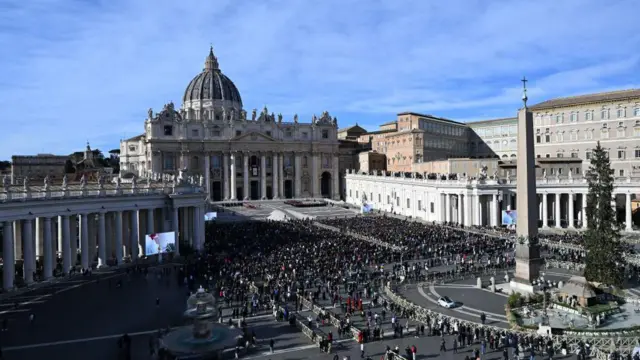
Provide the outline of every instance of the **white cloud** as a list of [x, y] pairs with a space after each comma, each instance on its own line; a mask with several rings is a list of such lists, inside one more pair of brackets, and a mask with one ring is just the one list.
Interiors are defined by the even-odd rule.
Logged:
[[639, 84], [636, 49], [640, 47], [640, 37], [634, 26], [640, 3], [633, 1], [604, 2], [596, 0], [539, 1], [533, 2], [462, 0], [447, 1], [333, 0], [314, 2], [287, 0], [210, 1], [183, 0], [83, 2], [79, 1], [55, 2], [44, 0], [6, 0], [0, 3], [0, 48], [12, 50], [0, 59], [0, 116], [5, 131], [0, 150], [0, 159], [15, 153], [55, 152], [66, 153], [82, 147], [85, 139], [112, 149], [120, 138], [142, 132], [142, 121], [149, 106], [156, 108], [171, 100], [179, 105], [185, 86], [201, 69], [209, 44], [213, 44], [222, 69], [237, 85], [248, 110], [266, 105], [275, 112], [306, 119], [326, 109], [339, 117], [341, 127], [356, 122], [372, 128], [366, 119], [392, 118], [396, 111], [425, 112], [456, 119], [466, 119], [513, 115], [520, 103], [520, 77], [531, 77], [531, 103], [554, 97]]

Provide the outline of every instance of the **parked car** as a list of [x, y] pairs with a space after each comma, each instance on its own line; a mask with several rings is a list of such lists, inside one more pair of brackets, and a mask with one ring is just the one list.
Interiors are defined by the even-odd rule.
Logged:
[[442, 297], [441, 296], [438, 300], [438, 305], [445, 308], [451, 308], [455, 307], [455, 302], [448, 297], [446, 296]]

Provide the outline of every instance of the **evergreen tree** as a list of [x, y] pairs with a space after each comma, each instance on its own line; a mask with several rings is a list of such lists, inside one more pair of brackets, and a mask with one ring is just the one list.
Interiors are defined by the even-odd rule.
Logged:
[[588, 222], [588, 226], [585, 236], [585, 246], [587, 251], [586, 264], [584, 275], [587, 280], [621, 287], [624, 279], [624, 261], [622, 255], [623, 250], [620, 241], [620, 235], [616, 220], [616, 214], [612, 207], [613, 177], [614, 172], [611, 168], [608, 155], [598, 142], [593, 152], [589, 168], [586, 174], [588, 185], [586, 216]]

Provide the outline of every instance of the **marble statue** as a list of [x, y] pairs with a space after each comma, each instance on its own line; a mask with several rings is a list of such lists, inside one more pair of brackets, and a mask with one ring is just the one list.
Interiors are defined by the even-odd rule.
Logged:
[[25, 191], [28, 191], [30, 189], [29, 182], [29, 178], [27, 175], [23, 180], [23, 186]]
[[257, 109], [254, 108], [252, 111], [252, 116], [251, 120], [254, 121], [256, 120], [257, 113]]
[[568, 176], [569, 179], [572, 179], [573, 178], [573, 174], [571, 169], [569, 169]]
[[44, 187], [47, 188], [50, 186], [50, 179], [49, 175], [46, 175], [44, 179]]
[[236, 111], [233, 107], [230, 111], [229, 121], [231, 121], [235, 120], [236, 116], [235, 110]]
[[154, 109], [150, 108], [148, 110], [148, 119], [152, 119], [153, 117], [153, 110]]
[[66, 174], [63, 176], [62, 187], [66, 189], [68, 185], [68, 179]]
[[241, 120], [246, 121], [247, 119], [247, 114], [246, 110], [242, 109], [240, 113], [241, 113]]
[[200, 175], [198, 180], [199, 186], [204, 187], [204, 176]]
[[178, 173], [178, 175], [177, 180], [176, 178], [177, 183], [183, 183], [186, 179], [186, 174], [184, 169], [180, 169]]
[[293, 120], [295, 121], [293, 122], [297, 124], [298, 122], [298, 115], [296, 114], [294, 114]]
[[80, 183], [82, 187], [86, 187], [87, 183], [86, 175], [84, 174], [83, 174], [80, 180]]
[[222, 111], [222, 121], [227, 121], [227, 113], [225, 108], [223, 106]]
[[312, 124], [316, 124], [318, 120], [317, 116], [314, 114], [312, 117]]
[[337, 127], [338, 122], [337, 121], [337, 117], [334, 116], [333, 119], [333, 125]]
[[146, 183], [147, 187], [151, 187], [151, 178], [149, 177], [146, 178]]
[[480, 174], [483, 178], [486, 178], [487, 176], [487, 166], [482, 166]]
[[133, 188], [137, 187], [137, 178], [138, 177], [134, 176], [131, 181], [132, 187]]
[[546, 169], [543, 169], [542, 175], [543, 179], [546, 179], [547, 178], [547, 174]]
[[174, 110], [174, 104], [171, 100], [166, 106], [167, 110], [171, 112], [175, 111]]
[[583, 178], [587, 178], [588, 172], [588, 170], [587, 169], [583, 169]]
[[121, 186], [121, 178], [122, 177], [118, 176], [116, 178], [116, 188], [120, 188]]
[[8, 175], [4, 175], [2, 183], [3, 183], [3, 187], [7, 192], [11, 182], [9, 177]]
[[282, 123], [282, 120], [283, 116], [280, 112], [278, 115], [278, 123]]
[[498, 171], [496, 168], [493, 173], [493, 178], [494, 180], [498, 180]]

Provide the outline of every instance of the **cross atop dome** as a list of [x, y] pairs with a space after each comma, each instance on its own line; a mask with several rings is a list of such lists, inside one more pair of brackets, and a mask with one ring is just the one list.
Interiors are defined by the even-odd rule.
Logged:
[[213, 52], [213, 48], [214, 47], [210, 46], [210, 51], [205, 61], [205, 66], [204, 71], [210, 70], [208, 71], [214, 70], [218, 70], [219, 68], [218, 60], [217, 59]]

